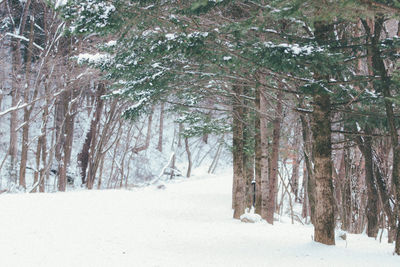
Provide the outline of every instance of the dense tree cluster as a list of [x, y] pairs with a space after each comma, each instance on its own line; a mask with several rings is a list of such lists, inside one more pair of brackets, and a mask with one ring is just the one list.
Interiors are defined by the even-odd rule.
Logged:
[[[335, 227], [360, 234], [366, 227], [368, 236], [377, 237], [380, 229], [389, 229], [389, 242], [396, 241], [395, 253], [400, 254], [399, 202], [400, 198], [400, 150], [398, 128], [399, 83], [398, 62], [400, 45], [398, 16], [400, 12], [400, 4], [396, 1], [329, 1], [197, 0], [189, 1], [123, 0], [74, 0], [55, 5], [65, 22], [65, 40], [92, 38], [99, 43], [97, 54], [81, 54], [77, 56], [79, 62], [85, 62], [101, 70], [104, 81], [98, 85], [96, 110], [101, 110], [101, 100], [129, 101], [130, 105], [123, 109], [124, 117], [134, 121], [153, 113], [155, 105], [168, 106], [169, 112], [180, 115], [176, 122], [185, 128], [180, 133], [184, 137], [189, 163], [191, 158], [188, 142], [189, 137], [232, 133], [233, 177], [232, 204], [235, 219], [251, 207], [270, 223], [274, 223], [274, 215], [281, 208], [278, 193], [303, 204], [303, 218], [310, 218], [315, 228], [314, 240], [329, 245], [335, 244]], [[20, 47], [21, 39], [12, 35], [13, 51], [30, 51], [40, 46], [30, 37], [28, 49]], [[92, 156], [81, 154], [83, 158], [92, 162], [94, 174], [88, 171], [88, 187], [94, 180], [98, 162]], [[89, 153], [92, 137], [88, 134], [83, 152]], [[21, 52], [12, 61], [21, 64]], [[22, 15], [22, 25], [28, 15]], [[93, 132], [98, 119], [95, 115]], [[11, 167], [15, 156], [12, 151]], [[29, 109], [25, 107], [27, 115], [29, 121]]]

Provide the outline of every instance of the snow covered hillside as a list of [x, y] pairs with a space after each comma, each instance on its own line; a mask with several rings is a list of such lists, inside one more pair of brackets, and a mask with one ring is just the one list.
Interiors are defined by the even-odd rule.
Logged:
[[273, 226], [266, 223], [247, 224], [232, 219], [231, 200], [231, 174], [209, 176], [198, 174], [188, 180], [162, 186], [128, 190], [79, 191], [65, 193], [43, 194], [4, 194], [0, 196], [0, 252], [1, 266], [172, 266], [364, 266], [400, 266], [400, 257], [392, 255], [393, 245], [367, 238], [365, 235], [347, 235], [347, 241], [337, 240], [337, 245], [332, 247], [314, 243], [311, 239], [313, 227], [285, 222], [276, 222]]

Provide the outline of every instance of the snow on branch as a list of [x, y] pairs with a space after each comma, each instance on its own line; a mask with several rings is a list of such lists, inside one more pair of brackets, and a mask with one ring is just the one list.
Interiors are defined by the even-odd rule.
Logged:
[[[9, 36], [10, 36], [14, 38], [20, 39], [24, 41], [29, 42], [29, 39], [23, 36], [15, 34], [9, 32], [4, 35]], [[42, 51], [44, 51], [44, 48], [33, 42], [33, 45], [37, 48]]]

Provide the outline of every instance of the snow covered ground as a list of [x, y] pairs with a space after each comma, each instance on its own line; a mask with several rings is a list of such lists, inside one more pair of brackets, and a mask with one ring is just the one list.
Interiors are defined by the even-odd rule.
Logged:
[[312, 242], [311, 238], [313, 231], [312, 227], [278, 222], [273, 226], [264, 223], [248, 224], [232, 219], [231, 202], [231, 174], [220, 176], [197, 175], [189, 180], [167, 185], [165, 189], [150, 188], [129, 190], [89, 191], [47, 194], [0, 194], [0, 266], [182, 266], [358, 266], [400, 266], [400, 257], [392, 255], [393, 245], [378, 242], [363, 235], [347, 235], [347, 248], [344, 240], [338, 240], [336, 246], [326, 246]]

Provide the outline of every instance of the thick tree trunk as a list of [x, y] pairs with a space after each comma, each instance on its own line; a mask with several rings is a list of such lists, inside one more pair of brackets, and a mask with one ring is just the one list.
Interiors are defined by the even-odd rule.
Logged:
[[65, 117], [66, 113], [65, 106], [69, 101], [67, 93], [63, 92], [60, 97], [56, 106], [56, 113], [55, 124], [57, 140], [56, 147], [55, 155], [58, 163], [58, 172], [57, 170], [58, 178], [58, 191], [66, 191], [66, 168], [64, 158], [65, 157], [63, 149], [66, 137], [65, 134]]
[[[268, 111], [267, 102], [265, 97], [263, 93], [264, 87], [260, 86], [256, 90], [255, 104], [257, 112], [256, 116], [255, 129], [256, 129], [255, 136], [255, 186], [256, 190], [255, 195], [255, 212], [261, 215], [264, 220], [266, 218], [267, 210], [268, 180], [268, 121], [266, 116]], [[257, 78], [263, 80], [262, 75]]]
[[255, 136], [254, 134], [255, 142], [255, 197], [254, 203], [255, 209], [255, 213], [261, 214], [261, 174], [262, 176], [261, 165], [262, 153], [261, 144], [262, 140], [261, 139], [261, 123], [262, 117], [260, 105], [260, 100], [261, 88], [260, 86], [256, 88], [255, 106], [257, 111], [256, 115], [255, 128]]
[[333, 185], [332, 182], [332, 162], [331, 157], [332, 153], [331, 142], [331, 115], [330, 108], [331, 110], [330, 96], [324, 92], [313, 96], [314, 106], [312, 125], [313, 143], [314, 168], [315, 184], [315, 197], [314, 240], [321, 243], [329, 245], [335, 245], [334, 232], [335, 227], [334, 212]]
[[[13, 74], [12, 82], [12, 86], [11, 95], [12, 99], [11, 103], [12, 107], [16, 107], [19, 103], [20, 99], [20, 88], [21, 82], [20, 76], [21, 64], [20, 39], [12, 41], [12, 76]], [[11, 116], [10, 121], [10, 140], [9, 149], [8, 153], [10, 158], [9, 159], [8, 174], [11, 181], [17, 183], [17, 172], [16, 168], [17, 162], [17, 134], [18, 114], [18, 110], [14, 110], [10, 112]]]
[[352, 198], [351, 194], [352, 190], [351, 185], [351, 160], [349, 157], [349, 153], [348, 149], [346, 149], [344, 154], [345, 174], [345, 180], [343, 184], [342, 193], [342, 203], [343, 213], [342, 224], [341, 229], [347, 231], [351, 231], [352, 215], [352, 209], [353, 211], [352, 204]]
[[389, 191], [387, 187], [387, 182], [386, 182], [380, 169], [379, 162], [377, 162], [377, 158], [375, 156], [373, 157], [374, 165], [373, 163], [374, 169], [374, 174], [376, 179], [377, 187], [379, 191], [379, 195], [382, 205], [384, 211], [388, 219], [389, 231], [389, 239], [393, 236], [396, 228], [396, 219], [394, 215], [394, 212], [392, 208], [391, 203], [393, 200]]
[[[255, 122], [254, 117], [251, 111], [250, 105], [255, 102], [246, 100], [244, 102], [245, 105], [243, 110], [245, 118], [244, 124], [243, 135], [244, 140], [243, 140], [245, 148], [243, 158], [244, 171], [246, 192], [246, 208], [250, 209], [253, 204], [253, 188], [252, 183], [254, 179], [254, 166], [255, 162], [254, 155], [255, 157], [254, 138], [254, 132]], [[250, 96], [250, 91], [246, 89], [245, 94]]]
[[[367, 236], [376, 238], [379, 230], [378, 215], [378, 193], [374, 177], [373, 159], [372, 148], [372, 136], [366, 136], [362, 137], [358, 136], [356, 141], [364, 157], [365, 165], [365, 180], [367, 187], [367, 198], [366, 214], [368, 222], [367, 227]], [[365, 132], [367, 134], [371, 134], [369, 127], [366, 127]]]
[[299, 173], [300, 159], [298, 151], [300, 150], [299, 133], [297, 125], [296, 126], [294, 132], [294, 137], [293, 135], [294, 140], [293, 151], [294, 151], [292, 168], [291, 183], [291, 190], [292, 192], [295, 196], [295, 202], [299, 202], [299, 195], [298, 197], [299, 191]]
[[[315, 207], [314, 230], [314, 241], [330, 245], [335, 245], [335, 238], [334, 197], [332, 175], [332, 157], [331, 130], [331, 102], [330, 95], [326, 92], [325, 88], [320, 87], [314, 92], [313, 99], [313, 105], [314, 109], [312, 115], [313, 154], [314, 162], [314, 170], [313, 174], [315, 179]], [[328, 42], [332, 37], [334, 28], [332, 24], [327, 24], [326, 22], [316, 21], [314, 23], [316, 40], [321, 44]], [[317, 68], [313, 76], [317, 80], [327, 80], [329, 77], [324, 73], [319, 73]]]
[[244, 149], [243, 134], [243, 130], [244, 128], [243, 123], [244, 115], [243, 106], [241, 101], [241, 97], [243, 93], [243, 89], [240, 87], [234, 87], [235, 93], [235, 99], [233, 105], [233, 206], [234, 212], [233, 217], [238, 220], [245, 211], [245, 182], [243, 160]]
[[[13, 39], [11, 44], [12, 48], [12, 72], [13, 76], [12, 83], [12, 106], [14, 107], [19, 104], [22, 85], [23, 85], [21, 80], [22, 70], [21, 42], [20, 37]], [[8, 153], [10, 157], [9, 176], [12, 181], [17, 182], [17, 151], [18, 153], [17, 144], [17, 136], [18, 112], [19, 111], [15, 110], [11, 112], [10, 127], [10, 145]], [[15, 26], [19, 28], [13, 31], [18, 32], [22, 35], [24, 34], [27, 19], [30, 8], [31, 0], [27, 0], [24, 7], [20, 23]], [[21, 187], [26, 188], [25, 174], [23, 171], [23, 176], [19, 175], [19, 183]], [[27, 72], [30, 72], [30, 66], [27, 66]], [[34, 44], [33, 43], [33, 38], [32, 37], [30, 43]], [[31, 54], [32, 46], [28, 53]], [[11, 2], [11, 8], [14, 9], [13, 5]], [[25, 135], [27, 135], [27, 132], [25, 128]], [[29, 88], [25, 88], [27, 92]], [[30, 32], [33, 33], [33, 28]], [[26, 159], [22, 159], [25, 161], [26, 165]]]
[[306, 178], [307, 182], [306, 185], [306, 191], [308, 203], [309, 213], [311, 222], [314, 222], [315, 214], [315, 179], [313, 173], [312, 162], [313, 160], [311, 142], [312, 142], [311, 137], [310, 126], [307, 119], [304, 115], [300, 115], [301, 122], [302, 128], [303, 148], [304, 154], [304, 162], [305, 164], [307, 177]]
[[[398, 138], [398, 134], [396, 124], [396, 120], [394, 114], [393, 104], [390, 99], [392, 96], [390, 90], [391, 80], [387, 72], [384, 61], [381, 55], [380, 47], [379, 43], [381, 34], [383, 30], [385, 20], [383, 16], [377, 16], [375, 19], [375, 23], [373, 29], [369, 26], [367, 22], [363, 20], [363, 24], [368, 36], [368, 40], [371, 42], [371, 46], [367, 50], [368, 55], [372, 61], [371, 66], [373, 70], [373, 74], [380, 77], [380, 81], [373, 83], [377, 92], [382, 92], [384, 99], [385, 107], [390, 134], [393, 154], [392, 181], [394, 188], [396, 203], [395, 202], [394, 214], [398, 221], [400, 218], [399, 213], [400, 189], [400, 146]], [[395, 253], [400, 255], [400, 222], [398, 222], [396, 237]]]
[[282, 114], [282, 99], [283, 95], [281, 90], [278, 91], [276, 113], [275, 118], [273, 122], [272, 148], [271, 159], [271, 171], [269, 177], [268, 189], [267, 206], [267, 210], [266, 219], [268, 223], [273, 224], [275, 208], [276, 208], [276, 200], [278, 188], [278, 179], [279, 157], [279, 148], [280, 134]]

